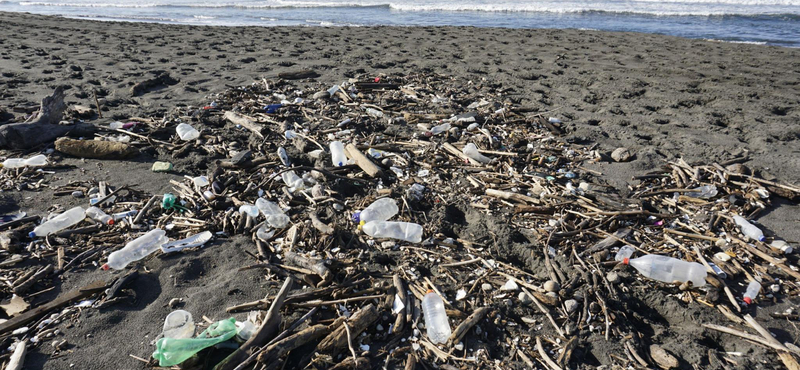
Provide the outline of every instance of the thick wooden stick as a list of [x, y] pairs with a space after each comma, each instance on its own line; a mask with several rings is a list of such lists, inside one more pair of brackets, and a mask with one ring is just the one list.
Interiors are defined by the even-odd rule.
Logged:
[[555, 363], [547, 354], [544, 349], [542, 345], [541, 338], [537, 336], [536, 339], [536, 347], [540, 355], [548, 366], [552, 368], [554, 370], [562, 370], [562, 368]]
[[316, 325], [289, 336], [271, 345], [263, 352], [258, 357], [258, 361], [262, 363], [269, 363], [287, 354], [291, 351], [323, 336], [329, 334], [331, 329], [326, 325]]
[[256, 122], [249, 117], [232, 111], [228, 111], [224, 113], [224, 118], [228, 120], [233, 124], [240, 125], [245, 128], [249, 130], [255, 134], [259, 137], [263, 139], [264, 137], [261, 131], [263, 127], [258, 125]]
[[[350, 326], [352, 335], [356, 337], [362, 333], [370, 325], [380, 317], [380, 313], [374, 305], [370, 303], [352, 315], [347, 321]], [[321, 341], [317, 348], [318, 352], [335, 356], [341, 351], [346, 348], [348, 344], [347, 335], [347, 331], [342, 324], [335, 330]]]
[[347, 156], [354, 160], [359, 167], [371, 177], [379, 177], [383, 175], [381, 168], [376, 165], [367, 157], [352, 144], [346, 144], [345, 151]]
[[453, 331], [448, 341], [450, 346], [458, 343], [469, 330], [481, 320], [490, 311], [490, 307], [481, 307], [476, 310]]
[[99, 280], [80, 289], [74, 290], [32, 310], [26, 312], [12, 318], [7, 321], [0, 324], [0, 335], [7, 333], [23, 326], [33, 321], [55, 309], [59, 308], [68, 304], [73, 301], [87, 297], [103, 290], [109, 285], [105, 282]]

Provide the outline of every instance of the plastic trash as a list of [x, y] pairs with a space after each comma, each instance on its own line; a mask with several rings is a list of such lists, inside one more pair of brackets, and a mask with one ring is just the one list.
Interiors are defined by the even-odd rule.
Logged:
[[173, 164], [169, 162], [157, 161], [153, 163], [153, 165], [151, 169], [153, 172], [168, 172], [173, 170]]
[[195, 140], [200, 137], [200, 132], [190, 125], [185, 123], [181, 123], [176, 127], [176, 131], [181, 140], [188, 141]]
[[735, 222], [740, 228], [742, 233], [749, 238], [755, 240], [764, 242], [765, 238], [761, 229], [749, 222], [745, 219], [738, 215], [734, 215], [733, 218]]
[[245, 342], [251, 338], [256, 332], [258, 328], [252, 321], [248, 320], [242, 322], [237, 321], [235, 324], [238, 331], [236, 336], [238, 341]]
[[104, 224], [113, 225], [115, 221], [113, 217], [107, 214], [100, 209], [96, 207], [89, 207], [85, 212], [86, 216], [93, 220]]
[[468, 143], [463, 149], [463, 153], [469, 157], [481, 163], [487, 163], [491, 162], [491, 158], [485, 156], [480, 153], [476, 145], [472, 143]]
[[237, 330], [234, 317], [228, 319], [219, 321], [212, 324], [208, 328], [195, 338], [162, 338], [157, 341], [156, 349], [152, 356], [159, 361], [159, 366], [164, 367], [176, 365], [181, 363], [200, 351], [211, 346], [224, 342], [232, 338], [237, 334]]
[[272, 238], [276, 232], [275, 229], [270, 229], [266, 223], [264, 224], [263, 224], [258, 228], [256, 232], [256, 236], [261, 240], [265, 242], [268, 242], [270, 238]]
[[40, 154], [26, 159], [20, 158], [10, 158], [3, 161], [2, 166], [4, 168], [14, 169], [18, 168], [27, 167], [39, 167], [47, 165], [47, 160], [46, 155]]
[[290, 219], [276, 203], [260, 198], [256, 202], [256, 206], [261, 212], [264, 216], [266, 220], [266, 224], [273, 228], [282, 228], [286, 226], [290, 221]]
[[239, 207], [239, 213], [248, 215], [254, 219], [258, 217], [259, 213], [259, 209], [254, 205], [250, 204], [244, 204]]
[[114, 252], [109, 255], [107, 264], [102, 267], [105, 269], [112, 268], [118, 270], [122, 269], [132, 262], [137, 261], [156, 251], [160, 247], [169, 241], [165, 231], [160, 229], [156, 228], [126, 244], [124, 248]]
[[433, 135], [437, 135], [444, 132], [448, 131], [451, 127], [450, 123], [443, 123], [445, 124], [438, 125], [431, 128], [430, 131]]
[[793, 251], [793, 247], [784, 241], [783, 240], [775, 239], [770, 245], [771, 248], [777, 251], [780, 251], [785, 254], [791, 254]]
[[685, 193], [690, 197], [706, 199], [711, 198], [717, 195], [718, 191], [715, 185], [705, 185], [700, 187], [694, 188], [694, 192]]
[[355, 216], [357, 222], [361, 222], [365, 223], [371, 221], [386, 221], [397, 214], [399, 209], [395, 200], [391, 198], [382, 198], [377, 200]]
[[628, 259], [633, 253], [634, 249], [628, 246], [623, 246], [614, 259], [628, 265], [633, 267], [646, 277], [656, 280], [668, 283], [672, 283], [676, 281], [684, 282], [691, 281], [694, 287], [700, 287], [706, 284], [705, 279], [707, 275], [706, 268], [701, 264], [693, 262], [689, 262], [666, 256], [652, 254], [632, 259]]
[[389, 238], [402, 240], [414, 243], [421, 243], [423, 230], [421, 225], [415, 223], [384, 221], [370, 221], [363, 225], [362, 230], [369, 236], [377, 238]]
[[344, 144], [340, 141], [334, 141], [329, 144], [332, 158], [332, 162], [334, 166], [344, 166], [347, 162], [347, 158], [344, 151]]
[[442, 298], [436, 293], [431, 290], [428, 290], [422, 301], [422, 307], [428, 336], [432, 343], [437, 344], [446, 343], [451, 334], [451, 330]]
[[752, 304], [753, 299], [755, 299], [761, 289], [761, 285], [759, 282], [755, 281], [751, 281], [748, 285], [745, 293], [743, 299], [747, 304]]
[[29, 237], [33, 238], [36, 237], [42, 237], [55, 232], [65, 229], [74, 225], [85, 219], [86, 215], [85, 210], [79, 206], [71, 209], [61, 214], [56, 216], [44, 223], [36, 227], [33, 231], [29, 233]]
[[138, 214], [138, 210], [132, 210], [128, 211], [122, 212], [112, 214], [111, 216], [114, 221], [118, 221], [126, 218], [129, 217], [136, 216], [134, 215]]
[[161, 245], [161, 250], [165, 253], [170, 253], [179, 251], [188, 248], [192, 248], [196, 247], [201, 246], [210, 241], [214, 234], [209, 231], [205, 231], [198, 234], [196, 234], [187, 238], [171, 242]]
[[372, 108], [367, 108], [366, 111], [366, 113], [370, 116], [374, 118], [380, 118], [384, 117], [384, 113], [382, 111]]
[[207, 187], [210, 183], [208, 177], [204, 176], [202, 176], [192, 177], [192, 181], [195, 187], [200, 188]]
[[277, 151], [278, 156], [283, 165], [288, 167], [291, 163], [285, 148], [281, 147], [279, 147]]
[[195, 330], [195, 325], [191, 313], [184, 310], [176, 310], [167, 315], [164, 322], [162, 334], [164, 338], [171, 338], [175, 339], [190, 338], [194, 336]]
[[177, 200], [175, 195], [174, 195], [170, 193], [165, 193], [162, 199], [162, 201], [161, 205], [163, 209], [170, 209], [174, 208], [175, 205]]
[[289, 187], [291, 192], [293, 192], [297, 190], [301, 190], [305, 189], [305, 184], [302, 178], [297, 175], [294, 171], [288, 171], [281, 174], [281, 177], [285, 184]]
[[270, 104], [264, 107], [265, 111], [265, 113], [270, 114], [278, 113], [277, 112], [282, 106], [282, 104]]

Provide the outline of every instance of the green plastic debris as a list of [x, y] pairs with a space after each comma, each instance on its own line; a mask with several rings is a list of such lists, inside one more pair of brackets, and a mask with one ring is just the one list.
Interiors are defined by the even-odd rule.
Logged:
[[157, 347], [152, 357], [158, 360], [161, 367], [166, 367], [176, 365], [181, 363], [188, 359], [198, 352], [204, 349], [226, 341], [236, 336], [237, 330], [234, 317], [214, 323], [195, 338], [185, 338], [181, 339], [169, 338], [162, 338], [157, 341]]
[[164, 162], [158, 161], [153, 164], [152, 169], [153, 172], [169, 172], [169, 171], [173, 170], [173, 165], [168, 162]]
[[171, 193], [165, 193], [163, 197], [161, 205], [163, 209], [171, 209], [175, 206], [177, 199], [175, 195]]

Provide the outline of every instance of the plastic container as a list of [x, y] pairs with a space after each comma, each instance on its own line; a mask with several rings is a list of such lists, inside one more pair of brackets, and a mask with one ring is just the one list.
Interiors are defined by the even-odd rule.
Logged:
[[198, 247], [204, 245], [206, 242], [210, 241], [214, 234], [209, 231], [205, 231], [186, 238], [161, 245], [162, 252], [167, 253], [177, 252], [184, 249]]
[[157, 228], [126, 244], [124, 248], [114, 252], [109, 255], [107, 264], [103, 266], [104, 269], [111, 268], [118, 270], [122, 269], [132, 262], [137, 261], [158, 250], [161, 246], [169, 241], [165, 231]]
[[690, 197], [706, 199], [711, 198], [717, 195], [718, 191], [715, 185], [706, 185], [695, 188], [693, 192], [685, 193]]
[[7, 159], [2, 163], [2, 167], [12, 169], [27, 167], [39, 167], [47, 165], [47, 159], [45, 155], [41, 154], [26, 159], [20, 158], [11, 158]]
[[302, 178], [297, 175], [294, 171], [288, 171], [281, 174], [281, 177], [284, 182], [290, 189], [290, 191], [302, 190], [306, 188]]
[[464, 148], [462, 152], [470, 158], [484, 164], [491, 162], [491, 158], [485, 156], [480, 153], [476, 145], [472, 143], [468, 143]]
[[190, 125], [185, 123], [181, 123], [176, 127], [176, 131], [181, 140], [188, 141], [195, 140], [199, 138], [200, 132], [194, 128]]
[[210, 184], [209, 179], [205, 176], [198, 176], [192, 178], [192, 181], [195, 187], [200, 188], [206, 187]]
[[761, 229], [749, 222], [745, 219], [738, 215], [734, 215], [733, 218], [735, 222], [740, 228], [741, 232], [746, 236], [751, 239], [764, 242], [765, 238]]
[[793, 251], [793, 247], [784, 241], [783, 240], [775, 239], [770, 245], [770, 247], [774, 250], [779, 251], [785, 254], [791, 254]]
[[138, 212], [138, 210], [131, 210], [129, 211], [121, 212], [112, 214], [111, 217], [112, 217], [114, 221], [118, 221], [130, 216], [135, 216]]
[[29, 233], [29, 237], [33, 238], [36, 237], [42, 237], [55, 232], [65, 229], [74, 225], [85, 219], [86, 215], [85, 210], [79, 206], [71, 209], [59, 215], [36, 227], [33, 231]]
[[432, 343], [437, 344], [441, 344], [446, 343], [451, 334], [451, 330], [442, 298], [436, 293], [431, 290], [428, 290], [422, 301], [422, 307], [428, 336]]
[[421, 243], [423, 230], [421, 225], [415, 223], [384, 221], [370, 221], [363, 225], [362, 230], [368, 235], [375, 238], [389, 238], [402, 240], [414, 243]]
[[276, 228], [282, 228], [286, 226], [290, 221], [290, 219], [276, 203], [260, 198], [256, 202], [256, 206], [261, 212], [264, 216], [267, 224], [271, 227]]
[[164, 338], [175, 338], [173, 339], [189, 338], [193, 337], [195, 332], [195, 325], [191, 313], [184, 310], [175, 310], [166, 316], [162, 333]]
[[357, 222], [382, 221], [387, 221], [398, 213], [399, 209], [395, 200], [391, 198], [382, 198], [375, 201], [361, 212], [357, 214]]
[[89, 207], [85, 212], [85, 216], [93, 220], [104, 224], [113, 225], [115, 221], [113, 217], [107, 214], [100, 209], [96, 207]]
[[344, 151], [344, 144], [340, 141], [334, 141], [329, 144], [332, 158], [332, 162], [334, 166], [344, 166], [347, 162], [347, 158]]
[[448, 131], [451, 127], [450, 123], [443, 123], [445, 124], [438, 125], [431, 128], [430, 131], [433, 135], [437, 135], [444, 132]]
[[752, 304], [753, 298], [754, 300], [757, 296], [761, 288], [761, 284], [756, 281], [751, 281], [748, 285], [745, 293], [743, 299], [747, 304]]
[[250, 204], [243, 204], [243, 205], [239, 207], [239, 213], [248, 215], [254, 219], [258, 217], [259, 213], [259, 209], [254, 205]]
[[157, 341], [156, 345], [157, 347], [152, 356], [159, 361], [159, 366], [163, 367], [167, 367], [179, 364], [188, 359], [198, 352], [204, 349], [226, 341], [236, 336], [237, 330], [234, 317], [216, 322], [209, 326], [208, 328], [195, 338], [184, 338], [180, 339], [172, 338], [162, 338]]
[[633, 248], [626, 246], [620, 249], [615, 258], [616, 260], [633, 267], [646, 277], [666, 283], [672, 283], [676, 281], [683, 282], [691, 281], [694, 287], [700, 287], [706, 284], [705, 279], [707, 275], [706, 268], [701, 264], [693, 262], [689, 262], [667, 256], [651, 254], [632, 259], [629, 259], [633, 252]]

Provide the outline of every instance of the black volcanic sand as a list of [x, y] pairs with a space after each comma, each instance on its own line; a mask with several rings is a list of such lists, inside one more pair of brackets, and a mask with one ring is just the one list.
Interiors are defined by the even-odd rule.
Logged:
[[[93, 105], [93, 90], [103, 101], [105, 119], [93, 121], [100, 123], [131, 117], [160, 117], [176, 107], [208, 105], [210, 94], [289, 71], [312, 69], [322, 74], [317, 80], [330, 85], [358, 74], [431, 72], [499, 83], [516, 102], [562, 119], [572, 141], [596, 142], [607, 151], [623, 145], [636, 151], [636, 159], [628, 163], [599, 163], [590, 167], [625, 195], [632, 175], [643, 173], [682, 156], [688, 162], [711, 163], [745, 155], [751, 159], [745, 164], [766, 177], [800, 184], [800, 49], [723, 43], [644, 34], [569, 30], [522, 30], [445, 27], [305, 28], [203, 27], [140, 23], [109, 23], [0, 12], [0, 123], [22, 116], [12, 108], [35, 104], [57, 86], [66, 86], [69, 104]], [[198, 322], [203, 315], [216, 320], [228, 317], [225, 307], [261, 298], [276, 291], [278, 278], [269, 280], [260, 270], [236, 271], [254, 261], [244, 252], [256, 250], [248, 239], [240, 237], [218, 241], [195, 253], [146, 260], [146, 270], [132, 287], [138, 296], [134, 304], [119, 304], [103, 310], [85, 309], [77, 321], [60, 325], [71, 351], [51, 360], [52, 347], [47, 343], [27, 354], [25, 369], [141, 369], [145, 365], [128, 354], [148, 358], [154, 348], [150, 343], [159, 333], [171, 298], [183, 298]], [[617, 320], [635, 320], [646, 343], [657, 343], [681, 359], [681, 368], [718, 368], [709, 364], [708, 350], [742, 352], [728, 368], [771, 369], [778, 364], [775, 353], [728, 335], [705, 331], [699, 323], [729, 324], [728, 320], [714, 309], [695, 303], [687, 305], [665, 290], [633, 288], [628, 302], [609, 302], [630, 312]], [[80, 168], [51, 176], [51, 187], [77, 180], [95, 179], [119, 186], [127, 184], [156, 195], [172, 190], [168, 179], [177, 179], [202, 165], [202, 158], [175, 159], [152, 151], [130, 161], [102, 161], [65, 158], [60, 162]], [[511, 239], [508, 223], [459, 203], [461, 226], [452, 228], [463, 235], [483, 236], [491, 231], [498, 236], [497, 252], [518, 256], [531, 255]], [[51, 205], [75, 206], [86, 202], [68, 197], [54, 197], [52, 190], [1, 193], [0, 214], [22, 209], [31, 214], [44, 214]], [[581, 338], [571, 366], [589, 368], [611, 363], [610, 354], [625, 357], [622, 344], [594, 334]], [[780, 206], [763, 213], [758, 220], [768, 233], [795, 242], [800, 241], [800, 206], [779, 200]], [[795, 341], [800, 335], [793, 323], [769, 318], [768, 313], [796, 306], [798, 299], [766, 300], [746, 309], [783, 341]], [[37, 305], [96, 279], [109, 279], [112, 273], [93, 268], [67, 272], [53, 291], [32, 300]], [[133, 97], [130, 87], [164, 70], [176, 81]], [[155, 159], [174, 161], [175, 174], [154, 174], [149, 169]], [[490, 344], [490, 355], [506, 359], [505, 338]], [[546, 278], [541, 259], [526, 258], [527, 269]], [[444, 223], [455, 222], [440, 210], [431, 215]], [[540, 332], [547, 335], [552, 329], [545, 324]]]

